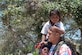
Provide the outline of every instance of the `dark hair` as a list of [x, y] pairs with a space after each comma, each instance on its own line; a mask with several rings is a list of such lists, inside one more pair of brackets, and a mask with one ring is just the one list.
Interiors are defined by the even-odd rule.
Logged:
[[47, 44], [42, 43], [39, 50], [39, 55], [41, 53], [43, 48], [46, 47], [48, 48], [48, 52], [49, 51], [52, 45], [52, 43], [51, 42], [47, 42]]
[[52, 11], [51, 9], [49, 16], [53, 16], [51, 15], [56, 14], [59, 16], [59, 22], [61, 17], [60, 14], [60, 12], [58, 10], [54, 9]]
[[56, 14], [60, 17], [60, 12], [59, 11], [54, 9], [55, 10], [51, 10], [49, 16], [53, 16], [51, 15]]
[[43, 49], [45, 47], [47, 47], [50, 51], [50, 49], [52, 45], [52, 43], [51, 42], [47, 42], [47, 44], [42, 43], [40, 48]]

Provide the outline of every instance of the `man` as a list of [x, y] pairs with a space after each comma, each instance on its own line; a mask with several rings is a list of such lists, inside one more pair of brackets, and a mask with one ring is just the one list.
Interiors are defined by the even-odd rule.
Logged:
[[[56, 45], [58, 44], [62, 33], [63, 32], [56, 27], [57, 26], [53, 26], [49, 28], [51, 29], [48, 30], [49, 36], [48, 41], [52, 43], [52, 46], [49, 51], [49, 55], [72, 55], [71, 49], [65, 44], [63, 44], [57, 49]], [[54, 52], [54, 47], [56, 50]]]

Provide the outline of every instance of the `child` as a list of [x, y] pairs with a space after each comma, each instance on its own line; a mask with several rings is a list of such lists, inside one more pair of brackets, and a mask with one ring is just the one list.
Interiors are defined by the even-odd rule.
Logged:
[[40, 42], [35, 45], [34, 47], [39, 49], [39, 53], [37, 54], [42, 55], [48, 55], [50, 49], [52, 45], [52, 43], [47, 41], [46, 43], [40, 43]]
[[39, 50], [39, 52], [40, 50], [39, 55], [48, 55], [50, 49], [52, 45], [52, 43], [50, 42], [45, 43], [47, 44], [43, 43], [41, 45]]
[[44, 43], [47, 38], [48, 40], [48, 36], [47, 32], [48, 34], [48, 30], [51, 26], [55, 26], [58, 27], [59, 30], [62, 30], [62, 35], [64, 32], [64, 28], [63, 24], [60, 19], [61, 19], [60, 14], [58, 10], [51, 10], [49, 16], [49, 21], [46, 22], [41, 31], [42, 35], [42, 39], [41, 43]]

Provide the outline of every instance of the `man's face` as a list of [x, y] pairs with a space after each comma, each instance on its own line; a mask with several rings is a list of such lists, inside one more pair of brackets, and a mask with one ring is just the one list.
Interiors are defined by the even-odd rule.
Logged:
[[52, 43], [56, 41], [60, 38], [60, 34], [58, 32], [54, 31], [52, 30], [54, 29], [50, 29], [48, 30], [49, 36], [48, 40]]
[[54, 40], [54, 37], [52, 32], [49, 28], [48, 32], [49, 34], [48, 40], [51, 42], [55, 41]]

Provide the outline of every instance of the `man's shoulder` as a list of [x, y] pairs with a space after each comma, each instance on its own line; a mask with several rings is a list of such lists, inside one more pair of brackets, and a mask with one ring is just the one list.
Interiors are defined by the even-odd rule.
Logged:
[[[70, 49], [68, 45], [63, 42], [60, 42], [57, 47], [56, 51], [58, 51], [57, 54], [59, 53], [63, 54], [67, 53], [67, 54], [71, 54], [71, 49]], [[69, 51], [70, 53], [68, 53]]]
[[62, 50], [60, 51], [68, 49], [70, 50], [70, 47], [63, 41], [60, 41], [57, 45], [57, 47], [56, 47], [58, 51]]
[[68, 45], [67, 44], [63, 44], [60, 46], [60, 50], [63, 49], [70, 49]]
[[[60, 53], [65, 55], [67, 52], [67, 54], [71, 54], [71, 48], [70, 50], [69, 46], [62, 41], [58, 43], [54, 49], [53, 53], [54, 51], [54, 55], [56, 54], [60, 54]], [[70, 53], [68, 53], [69, 51]]]
[[69, 46], [64, 42], [66, 41], [61, 41], [57, 44], [61, 47], [59, 48], [69, 48]]

